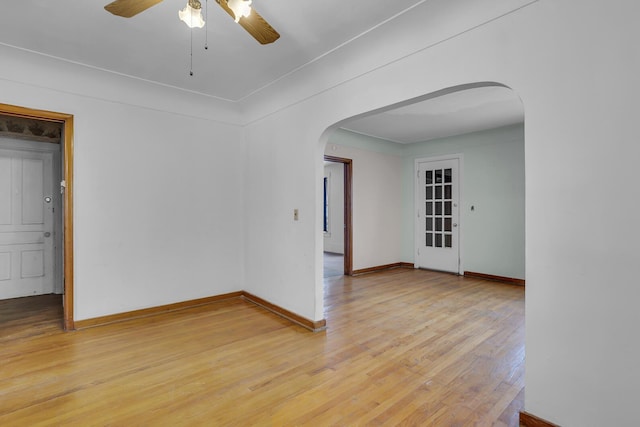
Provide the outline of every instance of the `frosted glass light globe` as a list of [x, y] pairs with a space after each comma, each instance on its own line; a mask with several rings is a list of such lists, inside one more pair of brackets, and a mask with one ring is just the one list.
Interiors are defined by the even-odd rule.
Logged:
[[201, 5], [199, 0], [189, 0], [188, 4], [187, 4], [183, 10], [179, 10], [179, 17], [185, 24], [191, 28], [202, 28], [205, 23], [201, 13]]
[[251, 6], [252, 0], [228, 0], [228, 5], [230, 9], [234, 12], [235, 18], [235, 22], [238, 23], [240, 18], [249, 16], [251, 11]]

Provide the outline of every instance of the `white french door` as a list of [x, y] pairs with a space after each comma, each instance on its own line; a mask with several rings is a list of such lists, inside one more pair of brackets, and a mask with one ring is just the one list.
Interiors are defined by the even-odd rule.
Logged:
[[416, 222], [416, 267], [451, 272], [460, 273], [460, 257], [459, 196], [459, 158], [432, 160], [424, 159], [416, 161], [416, 175], [417, 179], [416, 196], [417, 217]]
[[53, 153], [0, 149], [0, 299], [52, 293], [54, 289], [54, 224]]

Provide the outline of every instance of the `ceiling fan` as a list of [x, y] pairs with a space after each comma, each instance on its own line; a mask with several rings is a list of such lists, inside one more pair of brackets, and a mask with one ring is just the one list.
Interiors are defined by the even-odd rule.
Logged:
[[[279, 33], [259, 15], [256, 11], [249, 8], [250, 0], [215, 0], [227, 13], [261, 44], [267, 44], [272, 43], [280, 37]], [[163, 0], [116, 0], [105, 6], [106, 10], [115, 15], [128, 18], [132, 17], [161, 2]], [[199, 10], [201, 5], [199, 0], [188, 0], [188, 7], [194, 10]]]

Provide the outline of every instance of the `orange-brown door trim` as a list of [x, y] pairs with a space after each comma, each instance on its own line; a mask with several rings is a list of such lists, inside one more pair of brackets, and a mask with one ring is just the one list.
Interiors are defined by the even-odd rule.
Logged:
[[63, 162], [63, 176], [66, 186], [63, 197], [64, 212], [63, 255], [64, 284], [63, 309], [64, 314], [63, 325], [65, 330], [75, 330], [74, 319], [74, 298], [73, 253], [73, 159], [73, 115], [10, 105], [0, 103], [0, 114], [61, 123], [63, 127], [62, 156]]
[[345, 226], [344, 231], [344, 274], [349, 276], [353, 275], [352, 226], [352, 160], [344, 158], [327, 155], [325, 155], [323, 160], [332, 162], [341, 163], [344, 165], [344, 222]]

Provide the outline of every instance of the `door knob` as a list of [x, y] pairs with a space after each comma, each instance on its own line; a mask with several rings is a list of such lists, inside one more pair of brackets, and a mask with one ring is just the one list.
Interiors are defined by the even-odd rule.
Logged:
[[457, 227], [459, 225], [457, 223], [453, 223], [453, 227]]
[[47, 238], [51, 236], [51, 233], [49, 232], [45, 232], [44, 235], [44, 237], [48, 237]]

